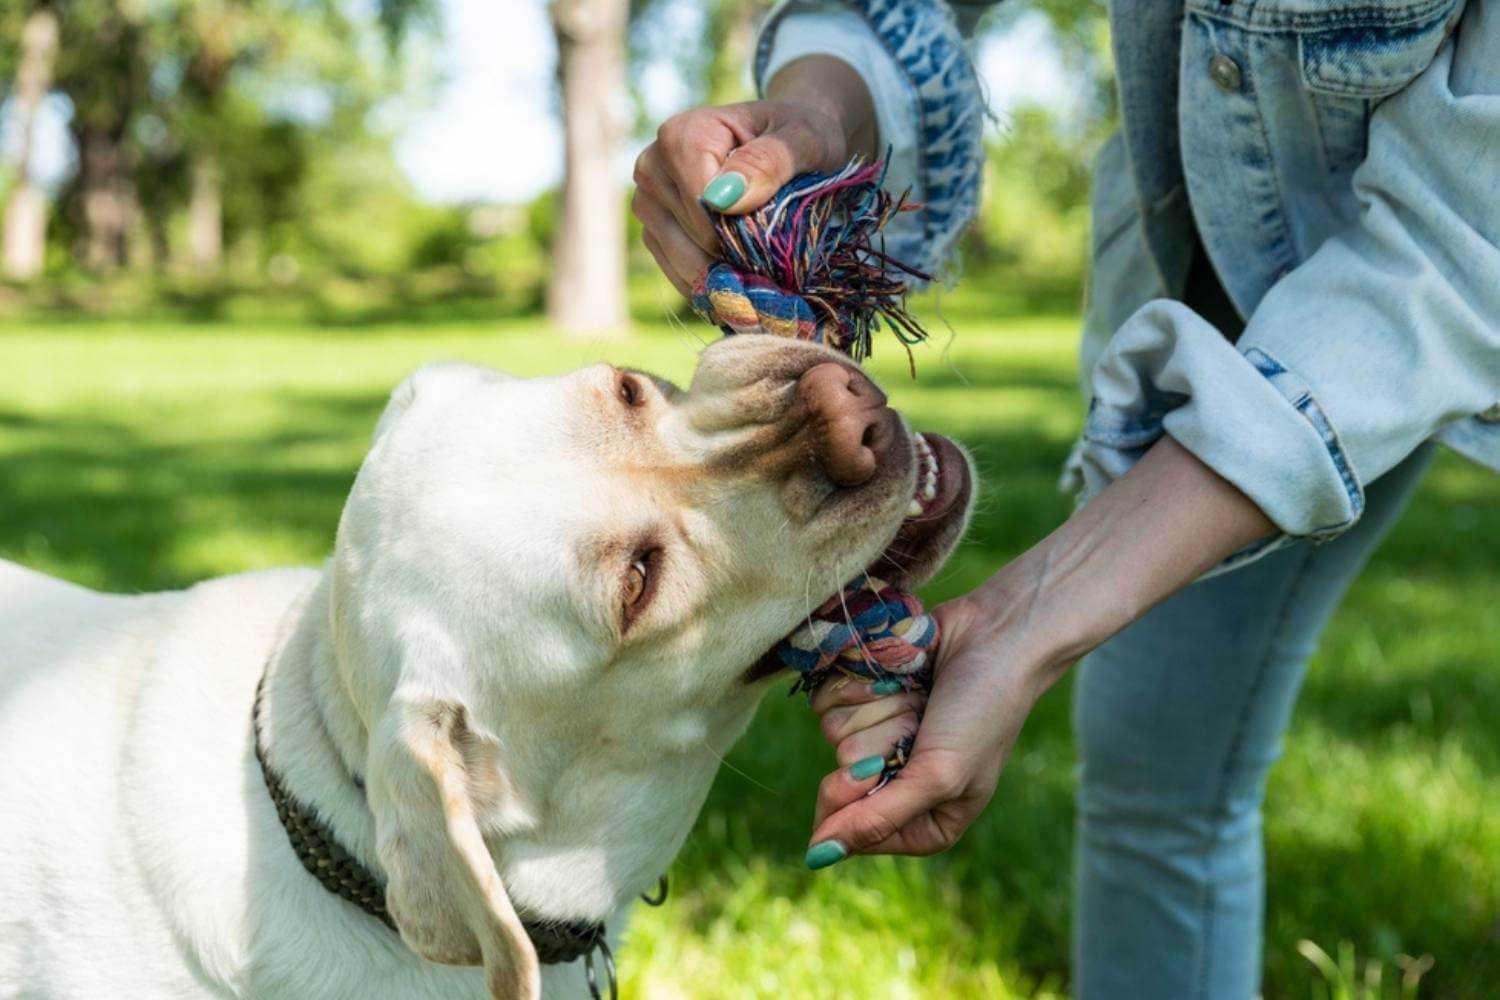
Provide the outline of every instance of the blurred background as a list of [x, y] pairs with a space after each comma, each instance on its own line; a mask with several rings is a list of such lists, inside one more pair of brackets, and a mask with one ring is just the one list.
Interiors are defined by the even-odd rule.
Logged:
[[[466, 357], [529, 375], [605, 359], [685, 377], [701, 344], [714, 336], [654, 272], [627, 211], [630, 165], [661, 119], [688, 105], [751, 97], [746, 65], [763, 3], [753, 0], [3, 0], [0, 28], [0, 556], [92, 586], [125, 592], [185, 586], [211, 575], [324, 558], [347, 490], [389, 388], [423, 361]], [[1324, 639], [1268, 796], [1267, 997], [1488, 996], [1500, 974], [1500, 479], [1445, 455]], [[672, 902], [637, 914], [621, 963], [627, 997], [985, 997], [1066, 995], [1073, 762], [1066, 681], [1038, 706], [989, 812], [954, 852], [934, 860], [861, 860], [815, 876], [800, 865], [817, 781], [832, 763], [805, 705], [773, 696], [723, 772], [675, 870]], [[915, 381], [895, 344], [878, 342], [873, 367], [913, 421], [967, 441], [982, 466], [985, 496], [970, 539], [926, 598], [959, 594], [1066, 517], [1070, 502], [1053, 484], [1082, 415], [1072, 370], [1087, 251], [1089, 162], [1115, 121], [1104, 7], [1087, 0], [1003, 4], [981, 30], [974, 54], [993, 107], [984, 208], [962, 247], [961, 280], [918, 301], [934, 341], [917, 349]]]

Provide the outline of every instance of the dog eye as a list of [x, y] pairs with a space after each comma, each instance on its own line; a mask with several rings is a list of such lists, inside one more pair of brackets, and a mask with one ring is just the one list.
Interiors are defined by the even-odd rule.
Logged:
[[645, 559], [641, 558], [633, 562], [627, 573], [624, 599], [627, 608], [634, 606], [641, 598], [645, 594], [648, 580], [648, 567]]
[[626, 406], [633, 408], [643, 405], [645, 401], [645, 393], [639, 381], [634, 375], [627, 373], [621, 373], [618, 380], [617, 395]]
[[622, 583], [622, 609], [625, 629], [642, 613], [653, 597], [659, 575], [662, 549], [657, 547], [639, 549], [626, 571]]

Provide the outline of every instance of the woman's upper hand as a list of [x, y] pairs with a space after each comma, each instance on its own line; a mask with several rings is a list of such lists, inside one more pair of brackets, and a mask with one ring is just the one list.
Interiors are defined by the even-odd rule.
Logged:
[[701, 203], [706, 200], [721, 212], [746, 213], [762, 206], [778, 188], [798, 173], [840, 165], [845, 158], [841, 130], [827, 113], [809, 105], [775, 101], [757, 101], [725, 106], [696, 108], [667, 119], [635, 163], [632, 211], [644, 226], [643, 241], [667, 277], [684, 296], [717, 254], [717, 238]]
[[[1007, 640], [1006, 632], [991, 627], [974, 598], [961, 598], [933, 609], [943, 632], [932, 692], [922, 712], [920, 696], [909, 694], [878, 697], [866, 683], [819, 691], [813, 706], [822, 715], [824, 735], [836, 744], [839, 769], [826, 777], [820, 786], [807, 864], [820, 869], [857, 853], [929, 855], [951, 848], [990, 801], [1004, 763], [1027, 714], [1044, 687], [1033, 680], [1039, 675]], [[867, 758], [888, 753], [898, 739], [916, 733], [916, 741], [907, 765], [878, 794], [870, 795], [880, 773]]]
[[721, 212], [744, 214], [763, 206], [783, 184], [805, 171], [838, 169], [855, 153], [872, 156], [875, 143], [874, 111], [864, 83], [849, 66], [828, 56], [808, 56], [788, 64], [767, 85], [768, 100], [693, 109], [669, 118], [635, 162], [632, 211], [644, 226], [643, 241], [669, 280], [684, 296], [717, 255], [718, 241], [702, 202]]

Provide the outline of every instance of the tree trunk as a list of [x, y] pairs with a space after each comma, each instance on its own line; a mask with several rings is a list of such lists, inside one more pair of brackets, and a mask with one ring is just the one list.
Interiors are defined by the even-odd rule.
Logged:
[[625, 129], [625, 31], [628, 0], [553, 0], [550, 10], [557, 41], [565, 136], [565, 171], [560, 211], [552, 254], [552, 270], [547, 302], [549, 319], [565, 333], [593, 335], [625, 331], [628, 321], [626, 302], [625, 203], [614, 160]]
[[96, 272], [110, 272], [123, 268], [127, 262], [130, 230], [136, 214], [136, 193], [130, 166], [130, 157], [123, 134], [107, 129], [87, 128], [81, 133], [80, 150], [81, 203], [85, 226], [83, 257], [85, 265]]
[[192, 164], [190, 199], [188, 209], [188, 242], [190, 258], [196, 270], [203, 275], [215, 275], [221, 266], [223, 245], [222, 222], [222, 175], [217, 156], [212, 149], [203, 149], [195, 156]]
[[52, 84], [58, 43], [58, 24], [55, 12], [50, 7], [42, 6], [33, 11], [24, 24], [20, 40], [20, 54], [13, 93], [19, 126], [19, 141], [16, 159], [16, 182], [5, 207], [3, 227], [3, 267], [5, 274], [13, 280], [28, 281], [39, 275], [44, 262], [48, 204], [46, 196], [30, 173], [36, 119], [41, 104]]

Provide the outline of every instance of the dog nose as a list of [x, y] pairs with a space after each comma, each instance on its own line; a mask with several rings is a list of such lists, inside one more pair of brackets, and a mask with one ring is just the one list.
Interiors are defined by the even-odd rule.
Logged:
[[856, 487], [870, 480], [875, 474], [880, 457], [887, 451], [894, 435], [893, 422], [896, 416], [886, 405], [886, 396], [873, 382], [857, 369], [835, 362], [823, 362], [806, 371], [796, 383], [796, 396], [806, 409], [815, 444], [815, 457], [823, 471], [834, 484], [841, 487]]

